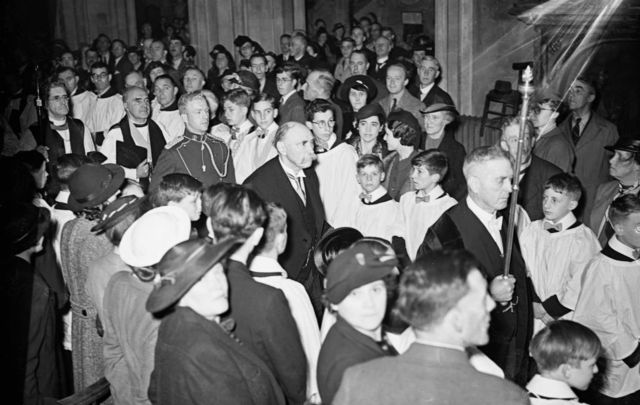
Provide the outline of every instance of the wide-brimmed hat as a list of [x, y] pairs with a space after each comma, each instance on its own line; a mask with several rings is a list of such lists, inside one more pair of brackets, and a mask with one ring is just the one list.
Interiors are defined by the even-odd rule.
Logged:
[[377, 88], [374, 81], [371, 77], [364, 75], [354, 75], [356, 76], [351, 76], [345, 80], [343, 84], [339, 87], [338, 98], [344, 101], [349, 101], [349, 93], [352, 88], [357, 85], [361, 86], [365, 88], [367, 93], [367, 100], [369, 101], [375, 99], [377, 92]]
[[120, 187], [123, 183], [125, 178], [124, 169], [118, 165], [114, 164], [102, 164], [104, 165], [90, 163], [82, 166], [75, 171], [71, 176], [69, 180], [69, 188], [70, 194], [68, 202], [69, 207], [75, 212], [84, 208], [94, 207], [108, 200]]
[[455, 107], [455, 106], [443, 103], [434, 103], [425, 108], [420, 110], [420, 113], [425, 114], [427, 114], [442, 111], [448, 111], [453, 113], [458, 116], [458, 113]]
[[348, 227], [341, 227], [337, 228], [334, 228], [324, 234], [316, 246], [314, 253], [314, 263], [321, 274], [325, 274], [328, 263], [332, 261], [337, 252], [341, 251], [351, 246], [354, 242], [363, 238], [363, 236], [361, 232], [354, 228]]
[[198, 281], [235, 246], [241, 241], [237, 239], [229, 239], [214, 245], [203, 239], [197, 239], [180, 243], [168, 251], [162, 258], [157, 269], [161, 278], [150, 295], [146, 303], [146, 310], [152, 313], [160, 312], [170, 307], [180, 300], [189, 290]]
[[395, 110], [390, 113], [387, 118], [387, 122], [390, 123], [393, 121], [397, 121], [405, 124], [415, 131], [419, 135], [422, 131], [422, 130], [417, 119], [409, 112], [400, 108], [399, 110]]
[[119, 255], [126, 264], [133, 267], [146, 267], [156, 265], [167, 251], [175, 245], [188, 239], [191, 231], [191, 222], [186, 212], [181, 208], [174, 206], [162, 206], [150, 210], [133, 223], [124, 234], [119, 246]]
[[640, 140], [631, 138], [619, 138], [615, 145], [603, 147], [607, 150], [614, 152], [615, 150], [631, 152], [632, 153], [640, 153]]
[[398, 265], [398, 261], [396, 257], [392, 255], [382, 254], [384, 255], [377, 254], [367, 245], [362, 244], [353, 246], [342, 252], [332, 261], [328, 268], [326, 279], [327, 283], [326, 292], [326, 296], [329, 302], [333, 304], [338, 304], [354, 289], [375, 281], [382, 279], [386, 276], [392, 274]]
[[132, 195], [121, 197], [115, 200], [104, 209], [101, 214], [96, 225], [91, 228], [91, 232], [100, 233], [114, 226], [122, 221], [126, 216], [128, 214], [139, 208], [145, 198], [139, 198]]

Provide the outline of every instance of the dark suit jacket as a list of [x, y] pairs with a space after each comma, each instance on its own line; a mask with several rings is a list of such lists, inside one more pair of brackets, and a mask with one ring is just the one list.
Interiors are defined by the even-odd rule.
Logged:
[[[467, 190], [466, 181], [463, 175], [462, 168], [466, 154], [464, 146], [456, 140], [453, 131], [446, 131], [438, 148], [442, 152], [446, 154], [448, 159], [448, 171], [442, 183], [443, 189], [454, 198], [459, 201], [465, 197]], [[424, 143], [421, 148], [424, 149]]]
[[521, 405], [529, 404], [529, 399], [525, 391], [508, 381], [477, 371], [470, 365], [467, 354], [462, 351], [414, 343], [406, 352], [396, 357], [384, 357], [347, 369], [333, 404], [338, 405], [376, 404], [380, 405], [411, 404], [425, 404], [452, 405], [465, 404], [488, 405], [498, 404]]
[[377, 64], [377, 60], [370, 64], [367, 75], [381, 82], [386, 82], [386, 75], [387, 69], [394, 61], [390, 57], [387, 61], [378, 68]]
[[425, 96], [421, 98], [421, 96], [419, 84], [413, 84], [408, 87], [409, 92], [415, 97], [419, 99], [427, 107], [433, 104], [440, 103], [451, 105], [455, 105], [450, 95], [436, 84], [430, 90]]
[[284, 104], [279, 105], [279, 109], [278, 122], [281, 125], [286, 122], [293, 121], [306, 124], [305, 103], [301, 96], [295, 91], [286, 101]]
[[[112, 80], [111, 84], [120, 92], [124, 90], [124, 80], [127, 74], [128, 74], [135, 69], [129, 60], [126, 54], [114, 65]], [[115, 57], [113, 57], [113, 61], [115, 62]]]
[[240, 262], [229, 260], [227, 275], [229, 284], [229, 298], [230, 310], [228, 314], [236, 323], [235, 334], [243, 343], [264, 361], [273, 373], [287, 399], [287, 404], [303, 404], [306, 398], [306, 379], [307, 363], [296, 324], [292, 317], [287, 301], [281, 290], [255, 281], [251, 276], [246, 266]]
[[[307, 275], [299, 274], [308, 258], [307, 256], [320, 238], [326, 225], [326, 219], [319, 191], [319, 181], [314, 169], [310, 168], [304, 170], [305, 176], [305, 185], [307, 202], [306, 207], [302, 202], [293, 188], [279, 161], [280, 157], [276, 156], [258, 169], [245, 180], [244, 184], [255, 190], [265, 201], [277, 202], [282, 205], [288, 216], [288, 240], [286, 250], [278, 259], [287, 272], [290, 278], [300, 282], [305, 281]], [[313, 226], [309, 226], [306, 218], [314, 218]]]
[[[481, 349], [501, 367], [505, 369], [506, 357], [510, 350], [508, 345], [514, 342], [516, 352], [525, 357], [521, 363], [516, 365], [516, 373], [524, 373], [525, 375], [512, 375], [506, 370], [507, 377], [511, 379], [518, 377], [523, 385], [528, 379], [526, 374], [528, 346], [532, 332], [533, 322], [532, 304], [534, 292], [527, 275], [525, 264], [521, 254], [516, 232], [514, 242], [510, 267], [510, 272], [516, 279], [513, 301], [517, 301], [513, 311], [505, 311], [503, 305], [498, 305], [492, 312], [489, 332], [490, 342]], [[503, 273], [504, 258], [489, 232], [475, 214], [469, 208], [465, 198], [441, 216], [427, 232], [424, 240], [418, 251], [418, 257], [432, 250], [464, 248], [472, 253], [481, 265], [481, 269], [489, 282]], [[501, 232], [503, 244], [505, 248], [507, 221], [505, 216]]]
[[544, 218], [542, 207], [542, 198], [544, 190], [544, 183], [552, 176], [556, 174], [562, 173], [562, 170], [553, 164], [532, 154], [531, 164], [527, 169], [520, 183], [520, 191], [518, 197], [518, 202], [525, 210], [532, 221]]
[[266, 80], [265, 85], [262, 91], [263, 92], [268, 94], [272, 96], [276, 100], [280, 99], [280, 95], [277, 89], [276, 82], [274, 77], [267, 76], [265, 80]]

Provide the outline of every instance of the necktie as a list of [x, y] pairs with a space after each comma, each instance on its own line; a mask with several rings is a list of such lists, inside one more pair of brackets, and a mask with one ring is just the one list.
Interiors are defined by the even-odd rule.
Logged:
[[371, 203], [372, 196], [371, 194], [361, 193], [359, 196], [360, 199], [366, 204]]
[[306, 194], [303, 187], [302, 183], [301, 178], [287, 173], [287, 176], [293, 181], [296, 186], [295, 188], [297, 193], [301, 199], [303, 203], [305, 203], [306, 206]]
[[68, 130], [68, 124], [66, 120], [62, 125], [56, 125], [52, 122], [50, 122], [50, 126], [52, 130], [59, 131]]
[[390, 107], [390, 112], [393, 112], [396, 108], [397, 104], [397, 100], [398, 99], [394, 98], [392, 100], [391, 109]]
[[377, 63], [376, 66], [376, 71], [380, 71], [384, 65], [386, 63], [382, 62], [381, 63]]
[[427, 203], [430, 201], [430, 197], [428, 195], [423, 197], [420, 196], [416, 194], [415, 199], [416, 204], [423, 202]]
[[576, 118], [573, 126], [571, 130], [572, 139], [574, 144], [574, 145], [578, 143], [580, 136], [580, 128], [581, 118]]
[[556, 224], [550, 223], [552, 222], [545, 221], [543, 225], [543, 228], [549, 232], [552, 233], [554, 233], [562, 231], [562, 227], [563, 228], [561, 223]]

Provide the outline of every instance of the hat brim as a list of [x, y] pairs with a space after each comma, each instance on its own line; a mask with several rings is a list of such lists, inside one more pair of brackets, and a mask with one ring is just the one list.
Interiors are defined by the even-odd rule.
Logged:
[[435, 105], [430, 106], [423, 110], [421, 108], [420, 112], [422, 115], [441, 111], [447, 111], [452, 113], [456, 115], [459, 115], [458, 111], [456, 110], [455, 106], [443, 104], [441, 105], [437, 105], [433, 104]]
[[200, 246], [186, 258], [182, 258], [180, 263], [161, 263], [160, 266], [167, 265], [174, 267], [161, 280], [155, 287], [147, 299], [146, 306], [147, 311], [154, 313], [162, 312], [175, 304], [217, 263], [235, 246], [241, 241], [234, 238], [225, 241], [215, 245], [207, 243]]
[[[355, 283], [348, 279], [334, 285], [326, 290], [326, 296], [329, 302], [336, 305], [343, 301], [349, 294], [353, 290], [375, 281], [380, 280], [393, 273], [397, 263], [394, 261], [388, 266], [380, 266], [367, 269], [365, 277], [363, 277], [356, 282]], [[347, 269], [341, 269], [341, 271], [350, 271]]]
[[98, 223], [91, 228], [91, 232], [100, 233], [114, 226], [124, 219], [124, 217], [133, 210], [137, 208], [146, 200], [146, 196], [138, 198], [129, 204], [123, 209], [117, 213], [110, 217], [104, 221]]
[[373, 79], [368, 76], [364, 75], [358, 75], [354, 76], [351, 76], [345, 80], [343, 84], [339, 87], [338, 94], [338, 98], [343, 101], [349, 102], [349, 93], [352, 87], [357, 84], [358, 80], [362, 81], [369, 89], [367, 100], [373, 100], [377, 95], [377, 87]]
[[98, 205], [106, 201], [121, 187], [125, 177], [124, 169], [118, 165], [114, 164], [103, 164], [102, 166], [109, 170], [112, 176], [109, 185], [86, 201], [79, 201], [70, 194], [68, 201], [68, 205], [72, 211], [77, 211]]
[[610, 146], [606, 146], [603, 148], [611, 152], [615, 152], [616, 150], [620, 151], [624, 151], [632, 153], [638, 153], [640, 152], [640, 148], [635, 147], [631, 145], [614, 145]]

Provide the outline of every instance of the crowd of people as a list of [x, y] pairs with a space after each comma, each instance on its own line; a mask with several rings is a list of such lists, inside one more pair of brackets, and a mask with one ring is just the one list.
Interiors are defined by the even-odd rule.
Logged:
[[[369, 16], [358, 20], [348, 31], [338, 22], [329, 33], [323, 20], [316, 21], [314, 34], [297, 32], [280, 36], [280, 53], [266, 52], [258, 42], [244, 35], [213, 48], [208, 72], [194, 64], [194, 48], [176, 34], [155, 40], [149, 32], [135, 47], [102, 34], [79, 56], [67, 48], [54, 59], [39, 92], [26, 81], [3, 110], [1, 245], [3, 303], [9, 317], [2, 362], [9, 370], [9, 403], [46, 404], [82, 391], [105, 377], [115, 404], [394, 404], [403, 403], [544, 404], [551, 403], [636, 404], [640, 399], [640, 249], [640, 140], [619, 136], [615, 126], [595, 112], [596, 87], [586, 75], [574, 79], [564, 99], [548, 89], [536, 92], [528, 118], [505, 118], [498, 143], [467, 151], [455, 134], [460, 118], [453, 98], [437, 84], [443, 68], [424, 36], [409, 47], [396, 38], [394, 31]], [[516, 183], [518, 192], [514, 219], [507, 210]], [[513, 244], [507, 247], [508, 223], [515, 224]], [[44, 100], [40, 121], [34, 100]]]

